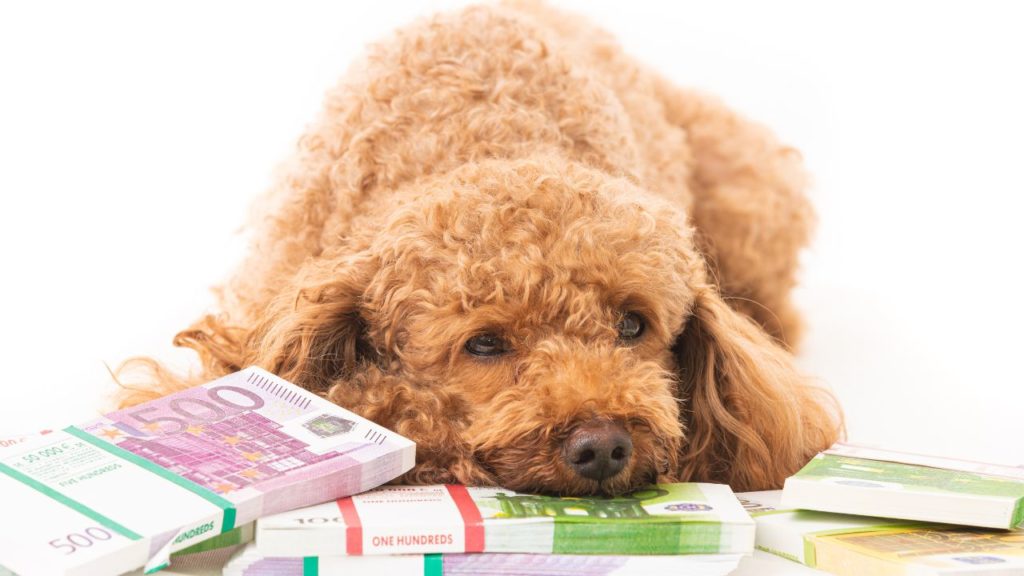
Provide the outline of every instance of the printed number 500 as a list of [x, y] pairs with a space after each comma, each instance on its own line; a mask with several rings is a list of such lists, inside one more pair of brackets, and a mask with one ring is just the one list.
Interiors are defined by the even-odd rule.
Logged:
[[65, 555], [69, 555], [74, 553], [80, 548], [86, 548], [90, 547], [97, 541], [104, 541], [112, 539], [111, 533], [102, 528], [93, 526], [86, 529], [81, 533], [72, 533], [60, 538], [49, 541], [49, 545], [57, 549], [65, 550]]

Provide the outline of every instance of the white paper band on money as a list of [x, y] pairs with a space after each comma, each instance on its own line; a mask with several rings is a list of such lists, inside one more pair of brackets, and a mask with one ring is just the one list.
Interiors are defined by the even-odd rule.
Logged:
[[34, 436], [0, 449], [0, 509], [17, 522], [5, 522], [0, 539], [0, 565], [23, 576], [50, 574], [115, 574], [143, 566], [150, 572], [166, 565], [170, 554], [265, 515], [369, 490], [409, 470], [414, 464], [414, 443], [258, 368], [252, 367], [224, 378], [100, 418], [85, 425]]
[[658, 555], [664, 554], [750, 553], [754, 543], [754, 524], [727, 485], [682, 483], [654, 485], [614, 498], [557, 498], [522, 494], [502, 489], [445, 485], [425, 486], [389, 486], [333, 502], [265, 517], [257, 522], [256, 544], [261, 554], [268, 557], [483, 552]]

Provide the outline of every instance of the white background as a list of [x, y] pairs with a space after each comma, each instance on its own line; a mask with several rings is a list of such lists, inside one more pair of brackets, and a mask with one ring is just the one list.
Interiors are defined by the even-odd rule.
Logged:
[[[1021, 370], [1024, 281], [1021, 274], [1024, 114], [1022, 13], [1010, 3], [772, 2], [578, 2], [564, 2], [615, 32], [627, 50], [679, 83], [717, 93], [739, 111], [774, 128], [783, 140], [801, 149], [816, 180], [812, 195], [821, 216], [816, 241], [807, 255], [799, 298], [810, 325], [801, 361], [807, 371], [835, 389], [846, 409], [850, 440], [1024, 465], [1024, 379]], [[135, 354], [155, 355], [187, 367], [190, 356], [172, 351], [169, 340], [213, 302], [207, 288], [225, 278], [241, 255], [244, 239], [237, 233], [250, 203], [318, 110], [322, 96], [366, 43], [449, 2], [165, 3], [42, 3], [0, 4], [0, 394], [0, 434], [60, 425], [92, 416], [113, 387], [104, 367]]]

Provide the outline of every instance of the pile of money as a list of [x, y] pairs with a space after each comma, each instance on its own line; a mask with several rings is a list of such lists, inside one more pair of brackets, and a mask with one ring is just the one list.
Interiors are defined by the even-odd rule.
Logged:
[[449, 485], [419, 486], [390, 486], [332, 502], [265, 517], [256, 522], [256, 542], [237, 553], [225, 569], [225, 574], [352, 574], [366, 570], [382, 570], [389, 574], [637, 574], [670, 573], [726, 574], [734, 569], [741, 556], [753, 550], [754, 524], [727, 485], [684, 483], [654, 485], [617, 497], [562, 498], [518, 493], [510, 490]]
[[618, 497], [560, 498], [457, 485], [377, 487], [413, 468], [415, 447], [413, 442], [256, 367], [64, 430], [1, 439], [0, 446], [0, 508], [9, 520], [0, 536], [0, 575], [121, 574], [141, 567], [149, 574], [173, 564], [179, 568], [233, 556], [224, 573], [244, 575], [333, 574], [377, 571], [390, 574], [516, 574], [531, 575], [684, 573], [712, 576], [730, 573], [754, 545], [754, 523], [727, 486], [708, 484], [653, 485]]
[[1009, 529], [1024, 526], [1024, 468], [981, 463], [838, 443], [814, 458], [802, 469], [786, 481], [782, 504], [787, 507], [858, 515], [887, 517], [970, 526]]
[[727, 485], [690, 483], [655, 485], [616, 497], [561, 498], [518, 493], [498, 488], [470, 488], [454, 485], [414, 486], [389, 486], [329, 503], [269, 516], [257, 523], [256, 536], [258, 549], [267, 556], [328, 556], [389, 554], [486, 552], [560, 554], [624, 554], [628, 555], [746, 553], [753, 548], [754, 524]]
[[808, 566], [843, 576], [870, 574], [929, 576], [946, 576], [967, 574], [1024, 575], [1024, 530], [1001, 530], [839, 514], [781, 507], [782, 491], [738, 493], [757, 524], [756, 548]]
[[215, 559], [228, 576], [324, 576], [367, 573], [416, 576], [517, 574], [527, 576], [687, 574], [713, 576], [728, 574], [755, 548], [843, 576], [878, 573], [947, 576], [955, 574], [1024, 574], [1024, 469], [838, 444], [814, 458], [779, 491], [733, 494], [728, 486], [702, 483], [655, 484], [615, 497], [558, 497], [518, 493], [507, 489], [450, 485], [380, 487], [414, 467], [414, 443], [261, 369], [253, 367], [198, 387], [56, 431], [0, 439], [0, 509], [6, 517], [0, 537], [0, 575], [119, 574], [142, 567], [147, 572]]
[[256, 367], [148, 403], [112, 413], [88, 423], [6, 442], [0, 449], [0, 508], [8, 520], [0, 537], [0, 570], [25, 576], [59, 574], [118, 574], [141, 567], [150, 573], [167, 565], [171, 553], [227, 532], [260, 517], [364, 492], [400, 475], [414, 466], [413, 442]]
[[975, 575], [1024, 575], [1024, 527], [1021, 522], [1024, 499], [1024, 469], [838, 444], [816, 458], [787, 482], [784, 491], [742, 493], [737, 495], [757, 523], [756, 548], [841, 576], [872, 574], [928, 576]]
[[505, 554], [420, 554], [372, 556], [264, 557], [254, 545], [249, 545], [233, 557], [223, 571], [224, 576], [348, 576], [358, 574], [385, 574], [392, 576], [646, 576], [662, 574], [684, 574], [688, 576], [722, 576], [735, 570], [742, 556], [738, 554], [652, 556]]

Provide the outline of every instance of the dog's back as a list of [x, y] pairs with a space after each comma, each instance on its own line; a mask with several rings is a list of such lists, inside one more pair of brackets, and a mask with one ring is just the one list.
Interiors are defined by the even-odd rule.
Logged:
[[372, 227], [376, 212], [416, 193], [408, 184], [425, 175], [443, 173], [475, 160], [555, 153], [628, 179], [688, 210], [724, 291], [738, 307], [783, 341], [795, 342], [799, 321], [787, 303], [798, 251], [806, 241], [811, 212], [801, 193], [803, 183], [798, 154], [777, 144], [768, 132], [741, 119], [710, 98], [677, 89], [627, 56], [611, 36], [575, 16], [562, 14], [535, 2], [498, 6], [479, 6], [421, 21], [374, 45], [327, 96], [325, 110], [302, 138], [297, 153], [285, 167], [255, 220], [253, 251], [222, 292], [222, 305], [231, 323], [254, 323], [282, 284], [309, 257], [330, 249], [358, 248], [358, 233]]

